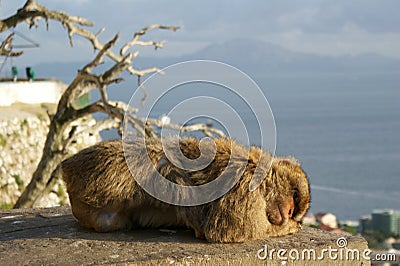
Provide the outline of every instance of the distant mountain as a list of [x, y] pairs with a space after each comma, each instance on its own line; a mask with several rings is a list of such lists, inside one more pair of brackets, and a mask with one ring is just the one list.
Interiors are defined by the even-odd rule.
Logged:
[[227, 42], [218, 44], [213, 44], [195, 53], [177, 58], [170, 59], [160, 58], [151, 59], [145, 58], [141, 59], [144, 65], [146, 61], [154, 63], [159, 63], [160, 66], [166, 66], [171, 63], [187, 60], [198, 59], [205, 59], [221, 61], [232, 65], [246, 72], [256, 75], [292, 75], [329, 74], [347, 74], [390, 73], [400, 73], [400, 61], [375, 54], [367, 54], [356, 56], [325, 56], [308, 53], [294, 52], [280, 46], [256, 40], [238, 39]]
[[[257, 40], [237, 39], [227, 42], [213, 44], [197, 52], [187, 55], [167, 58], [163, 57], [139, 57], [135, 59], [134, 64], [142, 69], [155, 66], [162, 68], [174, 63], [196, 59], [206, 59], [220, 61], [230, 64], [252, 75], [277, 76], [295, 76], [324, 74], [329, 75], [345, 74], [349, 75], [372, 74], [393, 74], [400, 73], [400, 60], [393, 59], [375, 54], [367, 54], [356, 56], [325, 56], [308, 53], [294, 52], [282, 47]], [[64, 81], [70, 80], [76, 73], [77, 69], [81, 68], [88, 62], [77, 62], [73, 63], [61, 63], [43, 64], [35, 66], [38, 76], [57, 77]]]

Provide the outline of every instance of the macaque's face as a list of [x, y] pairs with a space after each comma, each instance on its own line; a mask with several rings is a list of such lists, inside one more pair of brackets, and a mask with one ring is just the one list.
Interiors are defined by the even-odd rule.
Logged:
[[306, 213], [309, 207], [310, 199], [310, 193], [308, 180], [306, 174], [297, 163], [295, 164], [288, 160], [282, 160], [272, 164], [270, 180], [268, 180], [267, 191], [267, 205], [266, 210], [268, 221], [274, 225], [286, 225], [290, 219], [300, 223], [303, 217]]

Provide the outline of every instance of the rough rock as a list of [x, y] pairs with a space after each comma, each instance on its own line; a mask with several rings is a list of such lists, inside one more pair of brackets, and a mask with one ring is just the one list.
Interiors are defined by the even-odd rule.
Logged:
[[[0, 209], [9, 208], [14, 204], [26, 186], [30, 181], [33, 173], [39, 163], [46, 138], [50, 121], [46, 111], [51, 112], [55, 110], [56, 105], [48, 104], [40, 104], [36, 105], [28, 104], [15, 104], [9, 107], [0, 107]], [[50, 194], [36, 202], [34, 206], [39, 207], [47, 207], [65, 205], [69, 203], [64, 185], [60, 179]], [[68, 154], [72, 154], [83, 148], [94, 144], [100, 141], [100, 136], [96, 135], [82, 134], [75, 143], [71, 145]], [[80, 119], [73, 124], [79, 126], [95, 124], [95, 119]]]
[[4, 265], [139, 265], [287, 265], [371, 265], [364, 252], [368, 253], [367, 243], [361, 236], [340, 235], [315, 229], [305, 226], [299, 233], [283, 237], [266, 239], [244, 243], [228, 244], [213, 244], [195, 238], [192, 231], [181, 229], [142, 230], [108, 233], [97, 233], [80, 227], [72, 215], [69, 206], [45, 209], [27, 209], [0, 211], [0, 256]]

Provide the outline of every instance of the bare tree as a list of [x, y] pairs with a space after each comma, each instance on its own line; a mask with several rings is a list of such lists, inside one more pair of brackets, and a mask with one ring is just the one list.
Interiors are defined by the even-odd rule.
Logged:
[[[123, 102], [110, 100], [106, 89], [110, 84], [122, 82], [121, 73], [127, 72], [138, 77], [138, 84], [140, 84], [140, 78], [147, 74], [160, 71], [157, 67], [141, 70], [132, 67], [132, 60], [139, 55], [138, 51], [130, 52], [131, 46], [152, 46], [156, 49], [163, 47], [163, 42], [149, 41], [144, 41], [140, 38], [150, 30], [159, 29], [176, 31], [180, 27], [154, 24], [144, 28], [134, 34], [132, 39], [125, 43], [120, 49], [118, 55], [111, 50], [118, 38], [118, 34], [111, 40], [104, 44], [97, 39], [104, 29], [95, 34], [83, 27], [94, 26], [91, 22], [83, 18], [56, 11], [49, 10], [32, 0], [27, 0], [24, 6], [13, 15], [0, 21], [0, 33], [23, 23], [27, 23], [29, 27], [38, 27], [38, 20], [45, 20], [47, 27], [49, 20], [57, 21], [61, 23], [67, 31], [71, 47], [73, 43], [72, 38], [74, 34], [89, 40], [97, 54], [94, 59], [81, 69], [62, 95], [55, 114], [50, 116], [50, 124], [41, 159], [32, 177], [31, 181], [13, 208], [25, 208], [32, 207], [35, 201], [49, 191], [53, 183], [52, 176], [53, 171], [66, 155], [66, 150], [76, 137], [86, 132], [99, 132], [105, 129], [116, 128], [121, 132], [124, 116], [128, 113], [127, 119], [140, 136], [144, 134], [154, 137], [160, 136], [154, 128], [159, 128], [164, 125], [160, 120], [139, 118], [135, 115], [136, 109]], [[168, 127], [182, 131], [200, 131], [209, 136], [223, 136], [222, 132], [203, 124], [199, 124], [183, 127], [179, 125], [169, 124]], [[71, 127], [72, 122], [84, 117], [90, 116], [98, 111], [107, 115], [105, 119], [99, 121], [93, 126], [87, 126], [80, 130], [75, 127]], [[101, 98], [80, 109], [73, 104], [79, 96], [97, 88], [100, 92]], [[0, 44], [0, 55], [13, 56], [19, 56], [23, 52], [13, 52], [11, 47], [12, 39], [12, 33]], [[105, 58], [112, 59], [112, 66], [100, 74], [94, 74], [93, 70], [103, 62]]]

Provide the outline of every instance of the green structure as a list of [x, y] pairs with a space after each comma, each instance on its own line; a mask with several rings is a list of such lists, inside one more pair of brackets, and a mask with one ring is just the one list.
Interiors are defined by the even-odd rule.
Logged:
[[83, 108], [89, 105], [90, 103], [90, 94], [88, 93], [86, 93], [82, 95], [76, 100], [75, 105], [75, 106], [79, 108]]
[[363, 234], [367, 231], [372, 230], [372, 219], [370, 215], [366, 215], [368, 216], [363, 216], [359, 221], [359, 233]]
[[391, 234], [396, 234], [396, 235], [400, 234], [400, 212], [397, 212], [393, 210], [376, 210], [372, 213], [371, 218], [371, 229], [375, 231], [379, 231]]
[[16, 82], [17, 81], [18, 73], [18, 68], [16, 66], [12, 66], [13, 81]]
[[398, 212], [397, 215], [397, 233], [396, 234], [400, 236], [400, 212]]
[[35, 79], [35, 73], [31, 67], [27, 67], [26, 70], [27, 79], [30, 81], [34, 81]]

